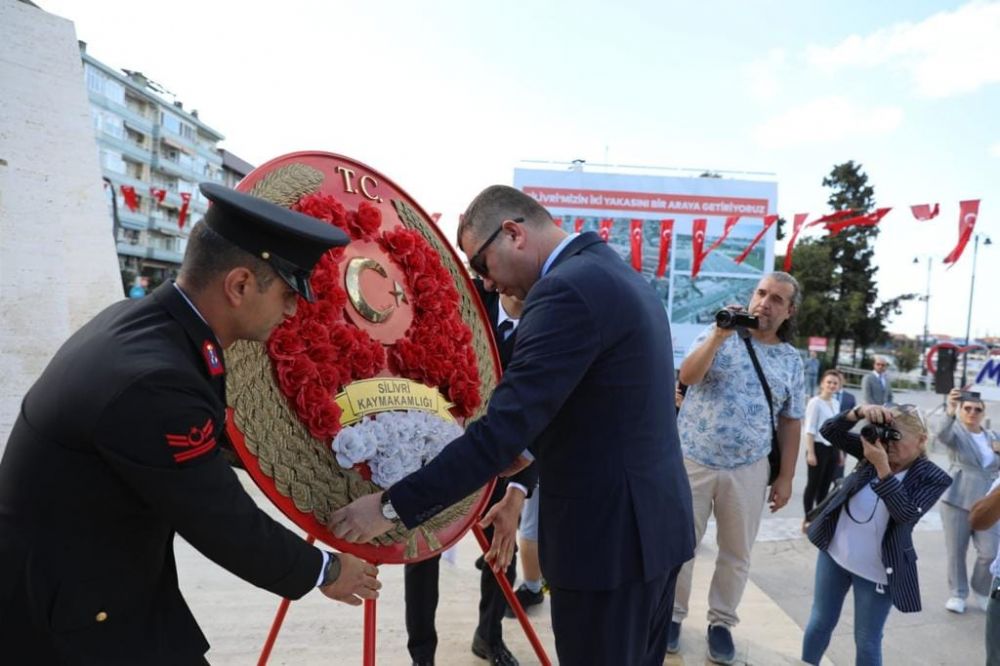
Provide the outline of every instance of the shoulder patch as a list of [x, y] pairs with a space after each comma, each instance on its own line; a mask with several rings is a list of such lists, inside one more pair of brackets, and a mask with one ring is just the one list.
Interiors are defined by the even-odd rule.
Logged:
[[202, 352], [211, 377], [223, 375], [225, 371], [217, 350], [215, 344], [208, 340], [203, 341]]

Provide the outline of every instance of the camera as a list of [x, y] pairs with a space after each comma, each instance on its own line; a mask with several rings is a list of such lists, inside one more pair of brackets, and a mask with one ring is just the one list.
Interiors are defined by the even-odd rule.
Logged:
[[885, 425], [868, 423], [862, 427], [860, 433], [863, 438], [871, 442], [880, 442], [886, 445], [902, 439], [902, 433], [895, 428]]
[[751, 329], [757, 329], [759, 326], [759, 320], [755, 317], [745, 312], [739, 312], [727, 309], [721, 309], [715, 315], [716, 324], [719, 328], [726, 329], [732, 329], [737, 327], [741, 327]]
[[981, 401], [981, 396], [979, 392], [971, 391], [964, 391], [964, 390], [960, 392], [959, 399], [961, 401]]

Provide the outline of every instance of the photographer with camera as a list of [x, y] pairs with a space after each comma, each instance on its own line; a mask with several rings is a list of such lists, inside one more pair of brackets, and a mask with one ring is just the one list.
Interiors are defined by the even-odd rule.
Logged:
[[[848, 589], [853, 587], [855, 609], [854, 632], [857, 664], [881, 664], [882, 631], [892, 605], [905, 613], [921, 610], [916, 561], [912, 532], [914, 526], [953, 482], [946, 472], [926, 458], [927, 429], [919, 409], [910, 404], [889, 408], [877, 405], [864, 405], [845, 412], [821, 426], [821, 434], [836, 447], [860, 461], [838, 490], [832, 494], [808, 529], [808, 538], [820, 549], [816, 568], [813, 606], [803, 641], [802, 660], [810, 664], [819, 664], [837, 624]], [[859, 420], [867, 420], [859, 435], [850, 431]]]
[[990, 566], [1000, 544], [1000, 537], [995, 527], [983, 530], [970, 528], [969, 513], [974, 503], [986, 495], [1000, 468], [1000, 460], [998, 435], [982, 428], [985, 406], [978, 393], [965, 392], [955, 388], [947, 396], [946, 415], [937, 434], [937, 441], [948, 448], [950, 462], [949, 473], [953, 480], [952, 486], [943, 497], [940, 511], [944, 532], [948, 563], [948, 581], [950, 596], [944, 607], [953, 613], [964, 613], [970, 585], [966, 564], [970, 536], [975, 546], [976, 558], [971, 577], [971, 587], [979, 607], [985, 611], [989, 598], [991, 579]]
[[[798, 449], [805, 396], [802, 361], [797, 351], [787, 342], [792, 320], [801, 299], [799, 285], [790, 274], [777, 272], [764, 276], [754, 290], [747, 311], [724, 309], [716, 315], [716, 324], [706, 329], [692, 344], [680, 368], [679, 381], [689, 386], [678, 416], [678, 430], [693, 498], [696, 541], [702, 540], [711, 514], [717, 519], [718, 556], [710, 589], [707, 635], [709, 658], [716, 663], [732, 663], [736, 656], [731, 630], [739, 621], [737, 611], [749, 574], [751, 549], [760, 525], [765, 498], [769, 500], [772, 513], [789, 501]], [[668, 652], [678, 652], [682, 619], [687, 616], [694, 560], [685, 563], [678, 578], [673, 617], [668, 638]]]

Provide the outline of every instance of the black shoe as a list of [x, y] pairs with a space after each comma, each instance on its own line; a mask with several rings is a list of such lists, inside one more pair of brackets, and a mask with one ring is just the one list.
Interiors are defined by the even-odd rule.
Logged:
[[713, 625], [708, 628], [707, 636], [709, 660], [718, 664], [732, 664], [735, 659], [735, 649], [731, 633], [728, 627], [724, 625]]
[[[531, 606], [537, 605], [542, 603], [544, 599], [544, 594], [540, 589], [537, 593], [531, 590], [524, 583], [515, 591], [515, 595], [522, 607], [526, 610]], [[513, 610], [508, 604], [505, 610], [505, 617], [510, 618], [516, 617]]]
[[681, 623], [677, 622], [671, 621], [668, 631], [667, 653], [671, 654], [675, 654], [679, 652], [679, 643], [681, 631]]
[[482, 571], [485, 566], [484, 556], [480, 555], [475, 561], [475, 569]]
[[477, 632], [475, 632], [471, 648], [473, 654], [480, 658], [488, 660], [490, 664], [497, 666], [519, 666], [519, 662], [513, 655], [501, 639], [498, 644], [491, 646], [486, 643]]

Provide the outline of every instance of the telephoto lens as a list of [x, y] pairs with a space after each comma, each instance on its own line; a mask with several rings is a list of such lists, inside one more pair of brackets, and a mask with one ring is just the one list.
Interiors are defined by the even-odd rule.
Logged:
[[744, 312], [739, 312], [727, 309], [722, 309], [717, 312], [715, 316], [716, 325], [720, 328], [725, 329], [730, 329], [740, 327], [754, 329], [758, 328], [759, 324], [759, 320], [755, 317]]

